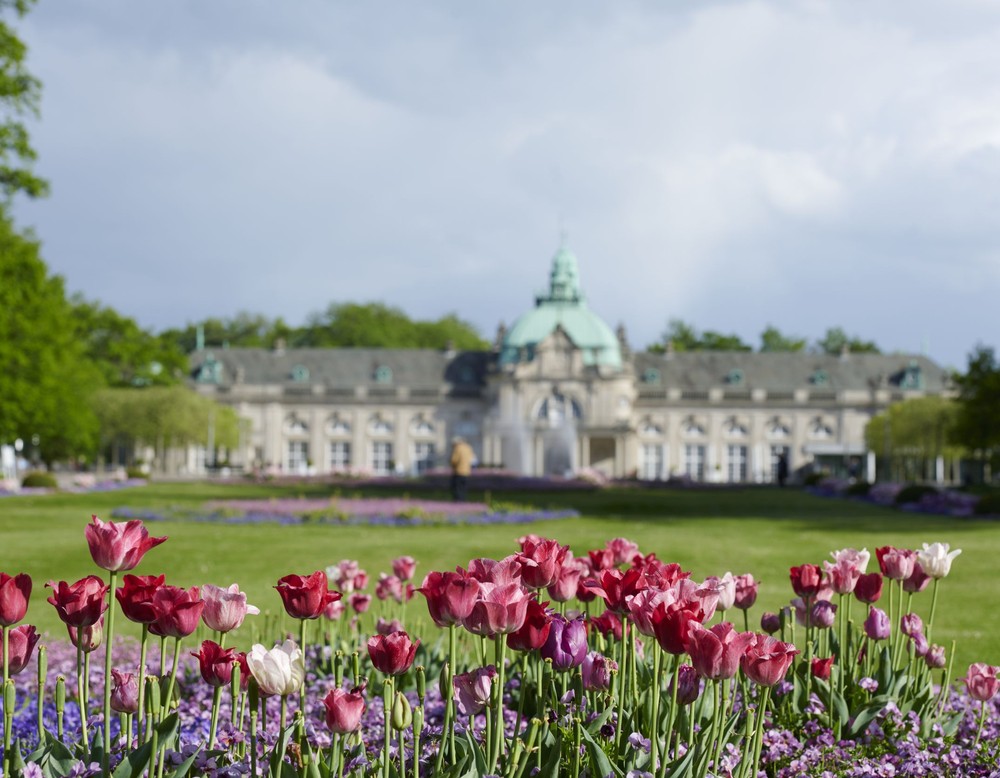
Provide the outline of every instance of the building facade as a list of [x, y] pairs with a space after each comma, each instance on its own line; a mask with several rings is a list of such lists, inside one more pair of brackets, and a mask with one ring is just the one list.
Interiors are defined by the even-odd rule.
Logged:
[[553, 258], [548, 291], [507, 330], [501, 325], [492, 351], [464, 352], [411, 349], [285, 349], [202, 349], [192, 355], [192, 384], [200, 392], [234, 408], [245, 423], [240, 445], [228, 458], [235, 467], [262, 467], [288, 473], [418, 474], [447, 462], [451, 439], [459, 435], [471, 444], [480, 463], [532, 475], [563, 475], [594, 468], [609, 477], [684, 478], [709, 482], [771, 482], [782, 454], [793, 472], [816, 465], [873, 477], [874, 459], [863, 443], [866, 421], [892, 403], [921, 395], [950, 393], [948, 374], [923, 355], [710, 352], [631, 352], [623, 326], [613, 331], [586, 303], [579, 280], [577, 259], [563, 247]]

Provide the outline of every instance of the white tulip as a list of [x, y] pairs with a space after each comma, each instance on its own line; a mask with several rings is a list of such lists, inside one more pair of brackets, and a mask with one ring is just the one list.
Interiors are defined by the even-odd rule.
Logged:
[[949, 553], [949, 544], [936, 542], [931, 544], [923, 543], [923, 550], [917, 552], [917, 560], [926, 575], [934, 579], [939, 579], [947, 576], [950, 571], [952, 560], [961, 553], [961, 549], [957, 549]]
[[273, 696], [285, 696], [293, 694], [299, 690], [303, 683], [305, 674], [305, 666], [303, 653], [293, 640], [287, 640], [281, 645], [267, 651], [262, 644], [254, 644], [247, 656], [247, 663], [251, 673], [256, 680], [262, 693]]

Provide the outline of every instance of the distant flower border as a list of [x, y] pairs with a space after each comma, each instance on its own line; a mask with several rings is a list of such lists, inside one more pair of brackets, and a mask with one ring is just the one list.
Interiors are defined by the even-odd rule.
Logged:
[[855, 482], [843, 479], [829, 478], [812, 487], [807, 487], [806, 491], [819, 497], [849, 498], [903, 511], [963, 518], [977, 516], [988, 518], [987, 514], [977, 513], [976, 507], [982, 497], [949, 489], [940, 489], [921, 495], [918, 499], [900, 504], [896, 502], [897, 497], [906, 486], [905, 484], [882, 482], [872, 484], [866, 494], [852, 494], [851, 489]]

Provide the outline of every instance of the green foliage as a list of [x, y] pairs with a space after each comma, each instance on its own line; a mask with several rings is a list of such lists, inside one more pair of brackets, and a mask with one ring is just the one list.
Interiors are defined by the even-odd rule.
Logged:
[[971, 450], [984, 454], [1000, 444], [1000, 368], [993, 348], [979, 345], [970, 355], [967, 372], [957, 379], [960, 390], [959, 410], [954, 424], [953, 435], [954, 439]]
[[974, 511], [977, 515], [1000, 515], [1000, 493], [992, 492], [981, 496], [975, 506]]
[[311, 315], [304, 328], [293, 333], [290, 346], [327, 347], [444, 348], [450, 343], [457, 349], [484, 349], [487, 345], [471, 326], [452, 314], [435, 321], [413, 321], [402, 310], [379, 303], [346, 303], [330, 305], [324, 313]]
[[814, 471], [805, 475], [803, 479], [803, 484], [808, 487], [817, 485], [826, 478], [828, 474], [823, 471]]
[[922, 397], [895, 403], [869, 421], [865, 434], [866, 444], [870, 450], [895, 456], [903, 456], [926, 459], [942, 456], [956, 457], [962, 454], [962, 450], [953, 444], [956, 422], [960, 409], [954, 401], [943, 397]]
[[909, 484], [899, 491], [895, 498], [895, 504], [902, 505], [919, 502], [922, 497], [929, 494], [935, 494], [938, 490], [930, 485], [914, 484]]
[[58, 486], [55, 476], [50, 473], [41, 471], [37, 471], [27, 473], [22, 480], [22, 486], [28, 488], [43, 488], [56, 489]]
[[662, 353], [666, 348], [665, 344], [669, 342], [675, 351], [732, 351], [747, 352], [752, 351], [752, 347], [745, 343], [735, 334], [725, 334], [710, 330], [700, 332], [690, 324], [679, 319], [671, 319], [668, 323], [668, 327], [663, 336], [663, 343], [651, 345], [647, 350], [656, 353]]
[[845, 346], [851, 353], [881, 353], [879, 347], [872, 341], [862, 340], [856, 336], [848, 336], [841, 327], [832, 327], [827, 330], [823, 338], [816, 342], [817, 347], [826, 354], [836, 355], [841, 353]]
[[87, 357], [93, 361], [100, 371], [106, 384], [113, 387], [167, 385], [179, 383], [188, 370], [186, 356], [175, 343], [158, 338], [138, 325], [134, 320], [96, 302], [89, 302], [75, 295], [70, 302], [78, 336], [85, 345]]
[[241, 312], [230, 318], [208, 318], [196, 323], [189, 324], [183, 329], [167, 329], [160, 334], [160, 339], [177, 347], [185, 354], [196, 350], [198, 326], [202, 328], [205, 343], [214, 346], [225, 345], [253, 348], [271, 347], [278, 338], [290, 341], [296, 330], [285, 323], [281, 317], [272, 320], [263, 315], [246, 312]]
[[126, 476], [130, 479], [148, 479], [149, 475], [143, 468], [134, 466], [126, 468]]
[[807, 344], [806, 339], [793, 336], [788, 336], [781, 333], [776, 327], [769, 325], [761, 334], [761, 339], [760, 352], [764, 353], [777, 352], [800, 352], [804, 350]]
[[853, 497], [862, 497], [867, 496], [871, 488], [872, 484], [864, 480], [859, 480], [854, 483], [849, 485], [845, 491], [845, 495]]

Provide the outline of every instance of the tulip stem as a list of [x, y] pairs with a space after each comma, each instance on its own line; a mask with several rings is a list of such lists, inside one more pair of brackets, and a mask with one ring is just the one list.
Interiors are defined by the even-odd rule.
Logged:
[[[670, 747], [676, 715], [679, 677], [679, 673], [681, 662], [679, 656], [673, 656], [673, 668], [671, 686], [671, 706], [668, 714], [668, 718], [663, 755], [661, 759], [660, 773], [661, 777], [666, 775], [666, 767], [670, 758]], [[618, 727], [622, 728], [622, 722], [620, 717]]]
[[3, 625], [0, 629], [2, 629], [3, 655], [3, 683], [5, 687], [9, 678], [9, 628], [7, 625]]
[[111, 703], [112, 675], [114, 623], [115, 610], [114, 605], [115, 591], [117, 580], [117, 571], [113, 570], [108, 572], [110, 581], [108, 592], [109, 605], [107, 611], [107, 629], [105, 649], [105, 670], [103, 704], [103, 721], [104, 735], [103, 740], [104, 750], [102, 756], [102, 769], [105, 775], [109, 772], [111, 741]]
[[[37, 733], [39, 744], [43, 743], [44, 725], [44, 709], [43, 702], [45, 695], [45, 691], [47, 672], [47, 650], [44, 645], [38, 648], [37, 661], [38, 670], [37, 685], [37, 697], [38, 701], [37, 708]], [[7, 654], [5, 650], [4, 655], [6, 659]]]
[[982, 734], [986, 715], [986, 702], [984, 699], [981, 703], [981, 708], [976, 736], [972, 747], [972, 751], [976, 751]]
[[210, 729], [210, 736], [208, 745], [208, 749], [211, 750], [214, 748], [216, 740], [218, 719], [222, 693], [222, 686], [214, 687]]
[[85, 750], [89, 751], [89, 738], [87, 729], [86, 696], [85, 690], [88, 679], [84, 672], [83, 651], [78, 645], [77, 650], [77, 694], [81, 725], [81, 738]]
[[659, 741], [659, 701], [662, 693], [661, 686], [661, 671], [663, 655], [663, 651], [658, 642], [654, 642], [653, 649], [653, 673], [651, 703], [651, 720], [649, 724], [651, 747], [651, 758], [650, 765], [654, 774], [658, 767]]
[[931, 641], [933, 624], [936, 610], [938, 595], [939, 578], [934, 578], [932, 588], [932, 596], [930, 612], [926, 630], [926, 637], [929, 645]]
[[503, 698], [505, 679], [505, 665], [506, 643], [504, 634], [496, 634], [495, 639], [495, 659], [497, 664], [496, 695], [496, 711], [494, 723], [492, 758], [489, 764], [489, 772], [493, 773], [495, 768], [504, 749], [505, 742], [504, 723], [504, 705]]
[[[306, 691], [305, 677], [302, 682], [299, 692], [299, 709], [302, 714], [300, 721], [299, 733], [300, 741], [305, 741]], [[306, 619], [300, 619], [300, 628], [299, 632], [300, 642], [304, 665], [306, 658], [306, 631], [307, 623]]]
[[180, 655], [180, 651], [181, 637], [175, 637], [175, 645], [172, 663], [172, 668], [166, 694], [161, 705], [161, 719], [163, 713], [169, 710], [172, 701]]
[[145, 684], [146, 662], [148, 635], [148, 624], [144, 623], [142, 625], [138, 682], [138, 702], [136, 723], [137, 737], [140, 741], [145, 739], [146, 724], [145, 723]]

